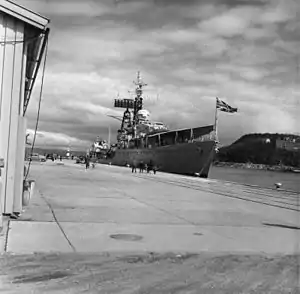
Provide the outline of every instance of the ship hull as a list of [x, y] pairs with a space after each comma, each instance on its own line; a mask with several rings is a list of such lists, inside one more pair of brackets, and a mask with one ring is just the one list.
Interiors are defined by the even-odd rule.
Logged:
[[213, 158], [215, 150], [215, 141], [210, 141], [187, 143], [183, 143], [172, 145], [164, 146], [148, 149], [118, 149], [112, 158], [102, 159], [98, 159], [97, 162], [106, 164], [110, 164], [120, 166], [126, 166], [127, 164], [131, 165], [133, 161], [140, 162], [149, 163], [151, 159], [160, 171], [186, 175], [193, 175], [197, 174], [201, 177], [207, 178]]

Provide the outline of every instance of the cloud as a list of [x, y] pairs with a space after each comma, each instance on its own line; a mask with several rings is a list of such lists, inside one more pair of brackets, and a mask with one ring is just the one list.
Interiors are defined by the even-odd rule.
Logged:
[[49, 1], [29, 0], [17, 1], [26, 7], [27, 7], [42, 14], [52, 15], [65, 17], [68, 16], [85, 16], [87, 15], [91, 17], [99, 16], [107, 14], [126, 14], [133, 11], [131, 10], [137, 11], [143, 7], [147, 6], [147, 2], [139, 1], [125, 1], [105, 0], [99, 1], [87, 0], [83, 1], [79, 0], [67, 1], [53, 0]]
[[[215, 96], [219, 96], [240, 110], [237, 115], [220, 114], [220, 136], [225, 144], [248, 132], [275, 131], [297, 132], [297, 110], [299, 98], [299, 88], [296, 84], [296, 63], [300, 41], [299, 29], [300, 21], [297, 16], [300, 11], [300, 1], [266, 0], [262, 1], [236, 0], [206, 0], [200, 1], [158, 0], [120, 1], [116, 4], [113, 0], [93, 1], [62, 0], [58, 1], [30, 0], [17, 1], [51, 18], [51, 28], [48, 60], [39, 130], [43, 134], [48, 134], [47, 144], [57, 144], [57, 137], [64, 145], [67, 137], [81, 145], [91, 141], [98, 135], [106, 137], [110, 125], [113, 139], [120, 123], [105, 114], [122, 115], [122, 110], [113, 108], [113, 100], [119, 92], [121, 97], [133, 97], [127, 90], [134, 90], [133, 81], [139, 69], [148, 85], [145, 91], [145, 107], [151, 111], [153, 120], [165, 121], [171, 128], [203, 125], [214, 122]], [[27, 113], [29, 128], [33, 129], [35, 125], [40, 80], [39, 76]]]
[[[60, 148], [66, 148], [70, 146], [75, 149], [79, 149], [86, 148], [86, 146], [90, 146], [88, 141], [81, 140], [77, 138], [69, 136], [68, 135], [56, 132], [55, 133], [42, 131], [39, 131], [36, 133], [35, 146], [39, 147], [43, 147], [54, 146]], [[29, 134], [28, 139], [28, 140], [31, 145], [33, 143], [35, 131], [32, 129], [28, 129], [26, 134]]]
[[270, 74], [270, 72], [265, 68], [257, 66], [258, 67], [253, 67], [230, 64], [222, 64], [218, 65], [218, 70], [231, 73], [236, 76], [251, 82], [252, 81], [258, 81], [264, 78]]
[[233, 9], [227, 13], [227, 11], [220, 15], [217, 15], [211, 18], [200, 23], [199, 26], [200, 30], [205, 31], [210, 34], [217, 35], [225, 37], [232, 37], [237, 35], [241, 35], [249, 26], [252, 20], [252, 16], [256, 10], [249, 11], [249, 9]]
[[[289, 133], [292, 129], [296, 133], [297, 127], [296, 120], [287, 113], [284, 108], [280, 108], [276, 103], [272, 104], [264, 103], [266, 104], [258, 103], [248, 103], [246, 102], [242, 104], [246, 106], [250, 114], [251, 112], [254, 119], [253, 132], [264, 132], [285, 133]], [[263, 112], [262, 110], [263, 107]]]

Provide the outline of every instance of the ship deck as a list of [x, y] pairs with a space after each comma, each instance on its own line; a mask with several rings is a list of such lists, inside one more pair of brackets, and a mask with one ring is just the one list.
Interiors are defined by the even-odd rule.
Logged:
[[[90, 254], [89, 261], [98, 260], [99, 264], [114, 254], [134, 254], [150, 252], [157, 254], [175, 253], [180, 260], [192, 258], [193, 254], [206, 254], [214, 257], [226, 254], [249, 257], [238, 257], [230, 263], [240, 261], [242, 265], [250, 261], [250, 255], [255, 255], [257, 265], [261, 261], [257, 256], [299, 254], [299, 195], [288, 192], [258, 188], [227, 182], [162, 173], [152, 174], [132, 174], [130, 169], [113, 166], [99, 165], [85, 172], [84, 165], [78, 165], [71, 161], [65, 161], [63, 166], [50, 162], [32, 164], [30, 176], [37, 181], [37, 191], [31, 202], [19, 219], [10, 221], [8, 233], [4, 239], [6, 253], [29, 254], [35, 252], [49, 253], [55, 251], [63, 254], [75, 254], [79, 264], [83, 259], [78, 254]], [[70, 255], [66, 255], [65, 263], [70, 265], [71, 259]], [[103, 253], [110, 253], [100, 260], [98, 256]], [[61, 263], [56, 268], [65, 266]], [[152, 278], [148, 271], [147, 277]], [[239, 268], [237, 262], [234, 267]], [[28, 284], [29, 289], [33, 284]]]

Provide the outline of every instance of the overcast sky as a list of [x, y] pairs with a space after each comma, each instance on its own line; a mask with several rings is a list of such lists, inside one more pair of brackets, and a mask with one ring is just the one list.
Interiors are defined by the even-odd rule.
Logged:
[[[130, 97], [128, 90], [133, 90], [133, 82], [139, 69], [149, 86], [145, 92], [145, 108], [150, 110], [153, 120], [163, 121], [172, 128], [193, 127], [214, 123], [215, 99], [216, 95], [240, 111], [236, 114], [219, 113], [219, 134], [221, 143], [228, 144], [248, 132], [299, 132], [299, 111], [300, 87], [297, 78], [297, 58], [300, 46], [300, 0], [112, 0], [16, 0], [21, 4], [51, 19], [51, 28], [48, 58], [38, 140], [38, 144], [84, 146], [98, 135], [106, 137], [108, 125], [114, 133], [118, 129], [119, 122], [107, 117], [104, 113], [121, 114], [121, 110], [113, 109], [113, 100], [119, 92], [121, 97]], [[28, 110], [29, 128], [33, 128], [37, 109], [37, 100], [40, 83], [38, 81]]]

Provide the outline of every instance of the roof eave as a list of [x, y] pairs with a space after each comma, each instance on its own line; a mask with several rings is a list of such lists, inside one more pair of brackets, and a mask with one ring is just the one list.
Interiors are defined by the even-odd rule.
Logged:
[[33, 26], [39, 29], [44, 30], [49, 23], [51, 21], [45, 17], [38, 14], [20, 5], [15, 3], [8, 0], [0, 0], [0, 11], [2, 11], [7, 14]]

